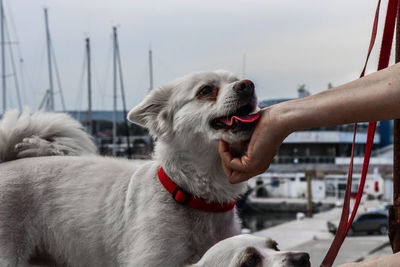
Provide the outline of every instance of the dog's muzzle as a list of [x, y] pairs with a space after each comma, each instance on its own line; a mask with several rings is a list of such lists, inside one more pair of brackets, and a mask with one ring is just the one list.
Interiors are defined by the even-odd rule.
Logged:
[[250, 131], [255, 128], [256, 123], [260, 116], [257, 112], [257, 100], [255, 94], [255, 87], [253, 82], [249, 80], [243, 80], [238, 82], [234, 85], [232, 89], [236, 93], [237, 97], [237, 104], [238, 108], [230, 113], [220, 117], [211, 120], [210, 124], [213, 129], [218, 130], [223, 129], [228, 130], [232, 130], [232, 132]]

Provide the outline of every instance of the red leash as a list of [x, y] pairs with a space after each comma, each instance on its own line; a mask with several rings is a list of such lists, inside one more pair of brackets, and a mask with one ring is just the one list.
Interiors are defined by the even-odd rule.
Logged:
[[[347, 234], [357, 212], [362, 195], [368, 170], [370, 156], [373, 144], [374, 135], [376, 127], [376, 122], [370, 122], [368, 126], [367, 140], [361, 177], [356, 199], [350, 218], [348, 220], [350, 202], [351, 184], [352, 180], [353, 164], [354, 151], [357, 123], [355, 124], [354, 129], [353, 141], [346, 190], [340, 223], [334, 239], [321, 265], [323, 267], [331, 267]], [[397, 14], [398, 0], [389, 0], [386, 16], [378, 66], [378, 70], [384, 69], [388, 66], [390, 57], [391, 48], [393, 40], [394, 30]], [[381, 1], [379, 0], [377, 8], [368, 52], [365, 64], [360, 77], [364, 76], [369, 57], [373, 47], [376, 38], [380, 4]]]

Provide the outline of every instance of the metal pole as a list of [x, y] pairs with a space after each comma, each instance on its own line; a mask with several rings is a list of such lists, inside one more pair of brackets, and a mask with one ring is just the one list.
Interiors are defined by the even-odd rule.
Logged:
[[315, 171], [308, 171], [304, 174], [306, 175], [307, 187], [307, 199], [306, 212], [306, 216], [308, 217], [312, 217], [312, 180], [314, 176], [315, 178]]
[[117, 114], [117, 64], [117, 53], [116, 55], [117, 49], [117, 28], [113, 26], [113, 141], [112, 154], [115, 158], [116, 154], [116, 130], [117, 124], [116, 126]]
[[88, 106], [87, 125], [88, 129], [87, 129], [89, 134], [93, 135], [93, 131], [92, 112], [92, 102], [91, 83], [91, 60], [90, 43], [90, 39], [88, 38], [86, 38], [86, 47], [87, 61], [88, 63], [87, 68], [88, 66], [87, 72], [88, 78], [87, 76], [88, 88]]
[[[8, 46], [9, 52], [10, 60], [14, 79], [16, 92], [17, 96], [18, 106], [19, 106], [19, 110], [22, 111], [22, 102], [21, 98], [19, 82], [18, 83], [17, 69], [15, 65], [14, 57], [11, 45]], [[6, 39], [10, 40], [11, 39], [7, 28], [5, 28], [6, 35]]]
[[152, 51], [150, 47], [149, 52], [149, 81], [150, 79], [149, 83], [150, 85], [149, 90], [150, 92], [153, 88], [153, 72], [152, 55]]
[[243, 56], [243, 60], [242, 65], [243, 63], [242, 70], [242, 78], [245, 78], [246, 74], [246, 53], [244, 53]]
[[4, 114], [7, 108], [6, 93], [6, 68], [5, 61], [6, 63], [5, 54], [5, 44], [6, 44], [4, 36], [4, 25], [5, 21], [4, 14], [3, 0], [0, 0], [0, 5], [1, 27], [1, 51], [2, 71], [2, 80], [3, 100], [3, 114]]
[[132, 158], [132, 155], [130, 143], [130, 138], [129, 127], [127, 119], [127, 111], [125, 98], [125, 94], [123, 78], [122, 66], [120, 52], [118, 40], [117, 38], [116, 43], [116, 48], [118, 63], [119, 73], [121, 92], [122, 103], [123, 109], [124, 123], [126, 136], [127, 140], [127, 155], [129, 159]]
[[[400, 251], [400, 119], [394, 119], [393, 140], [393, 151], [394, 155], [393, 162], [393, 205], [389, 209], [389, 236], [393, 252], [396, 253]], [[400, 62], [400, 20], [397, 16], [396, 35], [396, 52], [395, 61], [396, 63]], [[400, 11], [400, 3], [398, 9], [398, 15]]]
[[52, 69], [51, 50], [51, 43], [49, 27], [48, 21], [48, 17], [47, 8], [45, 8], [44, 11], [45, 16], [46, 36], [47, 44], [48, 64], [49, 80], [50, 100], [50, 111], [54, 111], [54, 91], [53, 84]]
[[60, 95], [60, 98], [63, 112], [66, 112], [66, 107], [61, 84], [61, 80], [58, 68], [58, 64], [57, 63], [55, 54], [53, 45], [50, 42], [51, 48], [52, 58], [54, 66], [55, 74], [56, 74], [56, 78]]

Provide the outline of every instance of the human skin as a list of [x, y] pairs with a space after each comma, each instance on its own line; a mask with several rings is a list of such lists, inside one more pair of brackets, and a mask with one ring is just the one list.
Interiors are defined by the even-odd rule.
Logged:
[[233, 156], [227, 143], [221, 140], [219, 142], [219, 153], [221, 157], [221, 162], [228, 179], [232, 183], [239, 183], [266, 171], [284, 139], [290, 134], [296, 131], [316, 127], [331, 126], [359, 122], [388, 120], [400, 117], [400, 62], [390, 67], [345, 84], [308, 97], [293, 100], [280, 103], [261, 110], [261, 116], [249, 142], [247, 152], [240, 157]]
[[382, 257], [378, 257], [370, 258], [364, 261], [360, 262], [349, 263], [338, 266], [340, 267], [373, 267], [380, 266], [391, 267], [395, 267], [399, 265], [400, 259], [400, 252], [398, 253]]

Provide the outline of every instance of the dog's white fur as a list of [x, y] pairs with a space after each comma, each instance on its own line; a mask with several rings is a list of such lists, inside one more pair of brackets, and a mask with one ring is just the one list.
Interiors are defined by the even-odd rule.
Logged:
[[19, 158], [43, 156], [58, 155], [73, 155], [94, 154], [96, 151], [96, 147], [89, 135], [84, 132], [81, 125], [66, 114], [56, 113], [37, 112], [31, 116], [27, 108], [21, 113], [17, 110], [11, 110], [5, 113], [0, 123], [0, 162], [11, 161]]
[[[239, 143], [250, 138], [251, 131], [216, 130], [210, 127], [210, 120], [234, 112], [243, 103], [232, 88], [239, 80], [234, 74], [224, 71], [215, 71], [190, 74], [150, 93], [143, 102], [133, 109], [128, 116], [130, 120], [146, 127], [157, 140], [153, 161], [138, 166], [127, 160], [82, 155], [93, 151], [92, 142], [78, 131], [80, 127], [67, 116], [57, 114], [27, 115], [6, 114], [1, 124], [0, 163], [0, 266], [29, 266], [28, 261], [38, 255], [51, 255], [51, 264], [58, 266], [182, 266], [197, 262], [209, 247], [221, 240], [239, 233], [239, 227], [234, 211], [222, 213], [208, 213], [177, 204], [158, 181], [157, 172], [160, 165], [176, 184], [195, 195], [210, 201], [231, 202], [247, 189], [245, 184], [230, 184], [223, 171], [217, 149], [218, 138], [233, 143]], [[199, 98], [197, 92], [204, 84], [212, 84], [217, 93], [214, 99]], [[39, 156], [52, 154], [81, 155], [68, 157], [62, 156], [22, 158], [26, 156]], [[31, 143], [35, 143], [32, 154], [27, 152]]]
[[192, 265], [189, 267], [210, 267], [214, 266], [235, 267], [240, 267], [244, 266], [249, 267], [281, 267], [294, 266], [292, 267], [310, 266], [309, 258], [308, 254], [283, 251], [279, 251], [277, 247], [277, 243], [273, 240], [245, 234], [228, 238], [217, 243], [206, 252], [198, 263]]

